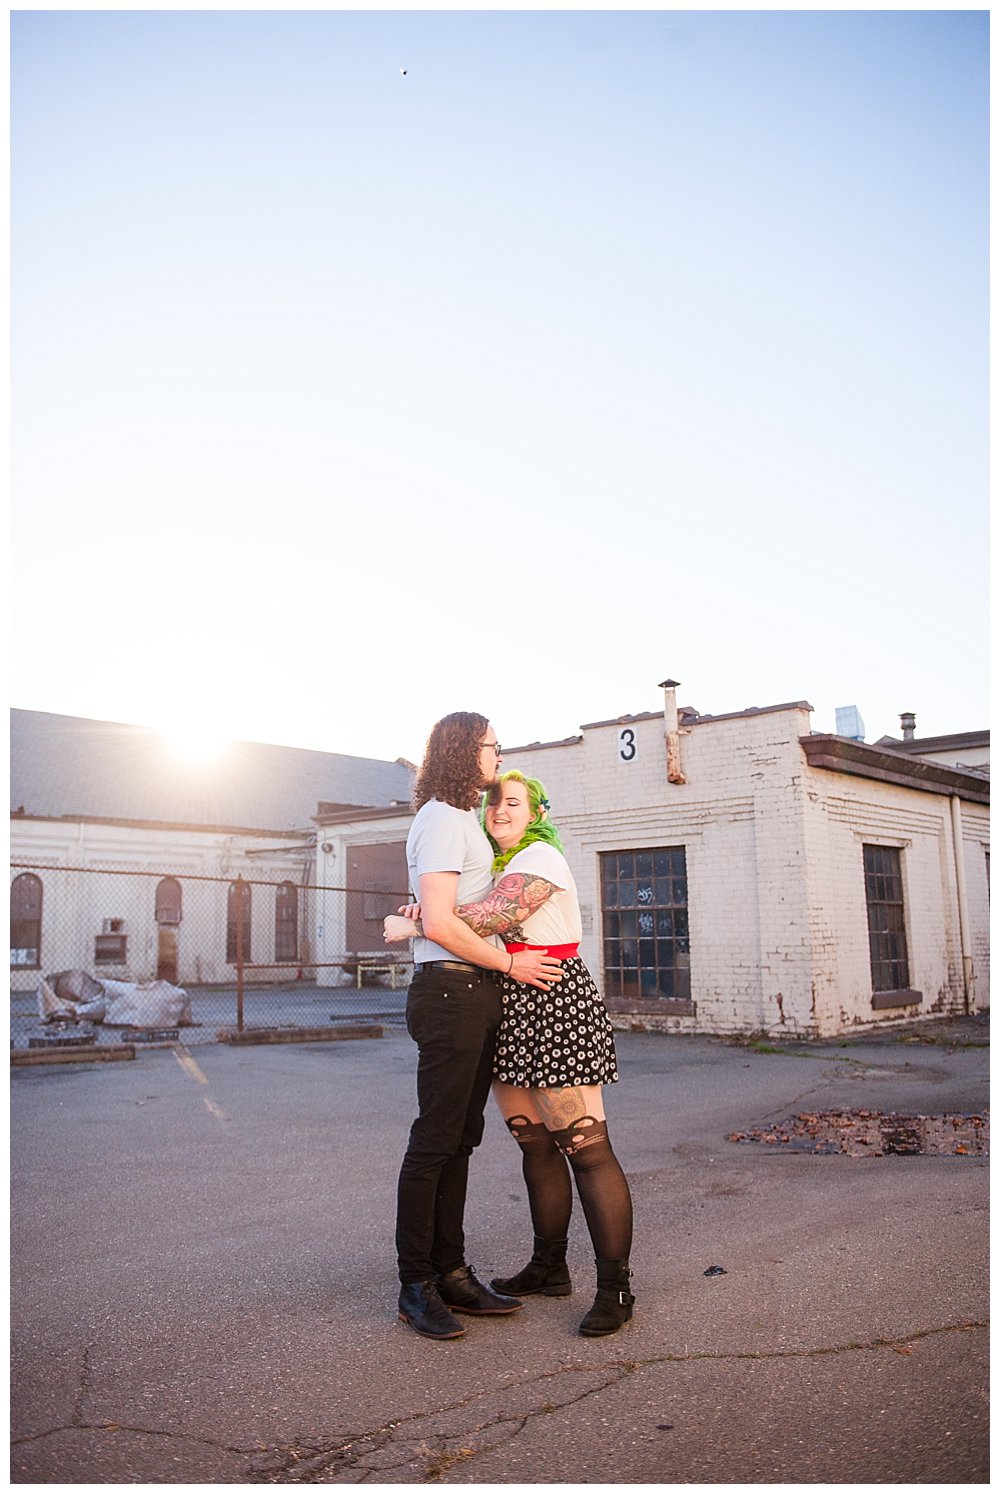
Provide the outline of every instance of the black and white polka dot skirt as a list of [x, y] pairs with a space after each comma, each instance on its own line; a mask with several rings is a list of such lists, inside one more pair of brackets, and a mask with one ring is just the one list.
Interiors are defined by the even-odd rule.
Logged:
[[503, 1014], [496, 1044], [494, 1075], [498, 1080], [520, 1087], [544, 1088], [617, 1082], [618, 1078], [613, 1032], [608, 1013], [590, 973], [579, 956], [563, 960], [563, 979], [548, 992], [501, 976]]

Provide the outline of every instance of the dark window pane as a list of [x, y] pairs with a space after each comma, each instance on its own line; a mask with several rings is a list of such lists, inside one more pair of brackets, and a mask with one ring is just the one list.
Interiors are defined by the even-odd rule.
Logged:
[[908, 961], [903, 900], [902, 859], [899, 848], [864, 846], [863, 858], [868, 917], [871, 971], [874, 991], [906, 989], [909, 983]]
[[42, 881], [32, 873], [23, 873], [14, 878], [10, 891], [10, 966], [18, 968], [40, 968], [40, 952], [42, 909]]
[[[236, 963], [240, 952], [245, 963], [251, 959], [251, 889], [249, 885], [232, 883], [229, 887], [227, 905], [227, 963]], [[237, 935], [237, 904], [242, 900], [242, 950], [240, 951]]]
[[298, 958], [298, 889], [292, 883], [284, 883], [277, 889], [275, 907], [275, 959], [280, 962], [296, 962]]
[[664, 847], [633, 852], [601, 853], [601, 868], [604, 933], [605, 991], [617, 999], [653, 999], [677, 992], [679, 970], [684, 966], [681, 983], [690, 989], [686, 896], [687, 891], [684, 847]]
[[175, 926], [180, 924], [182, 913], [182, 893], [180, 883], [174, 878], [164, 878], [157, 885], [155, 897], [155, 919], [158, 924], [165, 926]]

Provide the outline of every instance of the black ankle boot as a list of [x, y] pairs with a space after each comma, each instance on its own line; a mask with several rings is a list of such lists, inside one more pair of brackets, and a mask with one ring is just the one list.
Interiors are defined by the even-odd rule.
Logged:
[[437, 1275], [435, 1279], [440, 1296], [445, 1305], [454, 1312], [458, 1312], [481, 1316], [497, 1316], [511, 1314], [521, 1310], [524, 1305], [516, 1296], [499, 1293], [479, 1281], [471, 1266], [464, 1265], [449, 1272]]
[[466, 1330], [449, 1311], [440, 1297], [436, 1283], [432, 1280], [402, 1284], [398, 1302], [399, 1317], [422, 1335], [438, 1339], [451, 1339], [463, 1336]]
[[598, 1258], [596, 1263], [598, 1287], [594, 1303], [580, 1325], [579, 1331], [582, 1336], [603, 1336], [616, 1332], [631, 1318], [635, 1299], [629, 1288], [631, 1273], [628, 1260], [607, 1260]]
[[567, 1240], [547, 1240], [536, 1235], [534, 1239], [534, 1250], [531, 1260], [520, 1272], [507, 1279], [493, 1278], [491, 1284], [496, 1290], [520, 1296], [538, 1294], [561, 1297], [570, 1295], [572, 1291], [571, 1279], [566, 1261]]

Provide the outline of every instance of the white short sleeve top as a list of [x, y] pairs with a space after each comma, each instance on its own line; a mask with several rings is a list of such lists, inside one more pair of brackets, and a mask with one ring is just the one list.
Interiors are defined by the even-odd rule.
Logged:
[[501, 876], [514, 872], [531, 872], [560, 888], [522, 924], [524, 942], [536, 945], [562, 945], [580, 942], [582, 931], [577, 889], [565, 858], [555, 847], [537, 840], [517, 853], [503, 870]]

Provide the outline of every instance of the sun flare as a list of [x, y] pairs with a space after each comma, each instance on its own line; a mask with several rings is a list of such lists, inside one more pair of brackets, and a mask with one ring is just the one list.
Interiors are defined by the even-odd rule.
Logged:
[[225, 745], [225, 738], [219, 733], [197, 724], [186, 726], [175, 725], [163, 730], [162, 734], [169, 751], [176, 757], [189, 765], [206, 766], [216, 762], [222, 755]]

